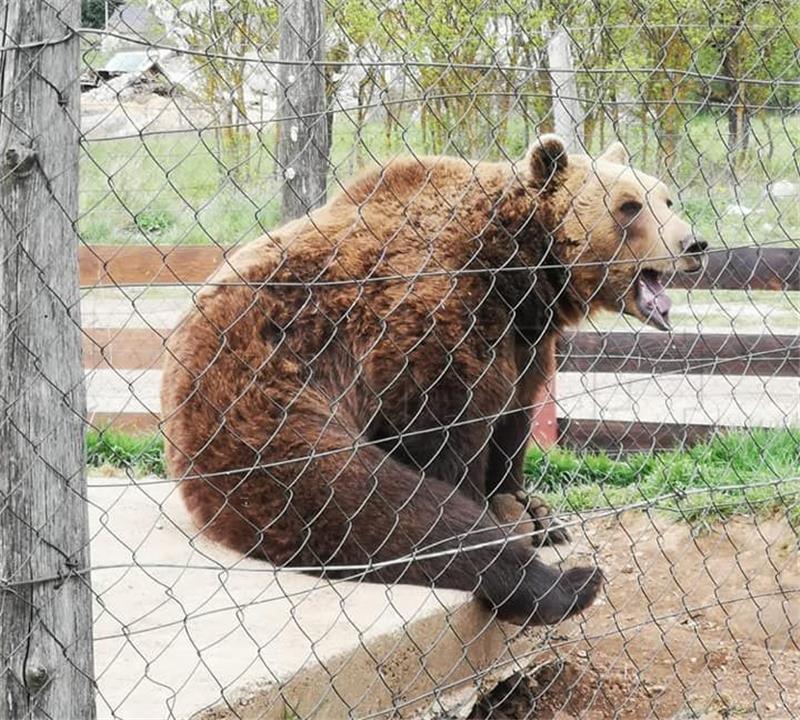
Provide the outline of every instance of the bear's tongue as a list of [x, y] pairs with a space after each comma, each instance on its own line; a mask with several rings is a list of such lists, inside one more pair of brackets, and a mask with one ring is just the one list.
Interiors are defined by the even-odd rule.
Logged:
[[659, 328], [665, 330], [669, 329], [668, 317], [671, 306], [671, 302], [661, 281], [659, 273], [652, 270], [643, 270], [639, 277], [639, 291], [638, 295], [639, 307], [645, 317], [647, 317], [649, 322]]

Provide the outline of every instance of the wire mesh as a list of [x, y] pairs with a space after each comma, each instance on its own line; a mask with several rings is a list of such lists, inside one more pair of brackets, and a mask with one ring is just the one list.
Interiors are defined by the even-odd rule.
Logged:
[[[593, 3], [351, 0], [82, 0], [80, 25], [69, 17], [75, 3], [34, 2], [30, 7], [59, 21], [58, 31], [23, 43], [4, 28], [1, 58], [22, 58], [36, 73], [44, 53], [78, 38], [82, 60], [60, 92], [80, 90], [79, 210], [67, 214], [79, 237], [80, 299], [61, 298], [66, 323], [81, 324], [87, 407], [76, 411], [86, 432], [88, 536], [75, 541], [92, 555], [58, 573], [29, 573], [24, 557], [3, 566], [3, 600], [36, 583], [57, 593], [66, 576], [92, 588], [95, 713], [102, 718], [301, 718], [354, 717], [587, 718], [794, 717], [800, 715], [797, 495], [800, 484], [800, 55], [800, 4], [786, 0]], [[24, 471], [5, 486], [0, 522], [7, 522], [28, 485]], [[19, 87], [0, 84], [0, 130], [10, 122]], [[34, 717], [43, 684], [19, 678], [33, 704], [8, 716]], [[25, 528], [25, 546], [47, 543], [46, 525]], [[4, 674], [14, 675], [16, 646], [4, 646]], [[17, 398], [5, 396], [7, 432]], [[59, 468], [61, 478], [81, 475], [79, 466]], [[37, 448], [42, 437], [13, 426]]]

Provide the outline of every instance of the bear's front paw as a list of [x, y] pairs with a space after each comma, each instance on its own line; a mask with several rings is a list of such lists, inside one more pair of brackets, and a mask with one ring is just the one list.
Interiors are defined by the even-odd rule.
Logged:
[[509, 534], [528, 535], [532, 544], [536, 547], [566, 543], [571, 539], [566, 527], [553, 517], [551, 510], [547, 504], [539, 498], [534, 496], [529, 496], [523, 491], [519, 491], [513, 494], [509, 493], [496, 494], [492, 497], [490, 505], [492, 514]]

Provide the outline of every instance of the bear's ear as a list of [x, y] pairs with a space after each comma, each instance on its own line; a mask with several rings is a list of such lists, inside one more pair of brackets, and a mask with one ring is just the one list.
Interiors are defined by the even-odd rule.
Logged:
[[568, 156], [565, 144], [562, 138], [554, 134], [544, 134], [530, 147], [526, 157], [526, 164], [534, 187], [542, 189], [552, 181], [555, 176], [566, 168], [568, 163]]
[[630, 161], [629, 153], [621, 142], [617, 141], [617, 142], [612, 143], [600, 157], [599, 159], [622, 165], [628, 165]]

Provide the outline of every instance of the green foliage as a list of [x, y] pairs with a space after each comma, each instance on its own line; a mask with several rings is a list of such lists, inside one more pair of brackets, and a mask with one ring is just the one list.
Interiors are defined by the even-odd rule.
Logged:
[[[690, 135], [698, 117], [714, 112], [720, 116], [717, 141], [725, 156], [726, 170], [744, 176], [759, 164], [754, 154], [768, 143], [772, 155], [772, 138], [754, 138], [744, 129], [776, 110], [785, 115], [800, 103], [800, 61], [794, 29], [800, 26], [800, 3], [790, 0], [720, 0], [711, 16], [706, 2], [655, 0], [642, 4], [602, 0], [586, 3], [463, 0], [457, 3], [427, 0], [410, 3], [364, 3], [357, 0], [341, 0], [326, 6], [326, 43], [328, 59], [357, 66], [358, 60], [379, 58], [389, 63], [347, 70], [349, 81], [365, 82], [386, 106], [383, 115], [387, 149], [399, 144], [408, 129], [419, 126], [425, 151], [498, 157], [527, 143], [529, 134], [552, 129], [553, 89], [545, 49], [551, 30], [560, 25], [569, 28], [588, 144], [605, 144], [617, 135], [630, 145], [638, 140], [642, 150], [639, 164], [674, 172], [676, 160], [689, 161], [679, 172], [696, 176], [699, 154]], [[215, 143], [229, 162], [224, 172], [247, 177], [255, 117], [242, 88], [253, 72], [252, 56], [268, 57], [278, 49], [278, 3], [262, 0], [221, 0], [207, 5], [176, 0], [149, 0], [148, 4], [164, 21], [163, 33], [174, 33], [191, 54], [202, 100], [220, 118]], [[83, 0], [85, 23], [96, 23], [104, 0]], [[343, 121], [362, 130], [369, 114], [359, 108]], [[329, 94], [338, 83], [328, 76]], [[203, 54], [207, 51], [216, 55], [211, 63]], [[359, 90], [359, 105], [366, 99]]]
[[533, 489], [542, 493], [554, 506], [577, 510], [620, 507], [635, 503], [655, 503], [657, 507], [679, 512], [685, 519], [693, 520], [706, 516], [726, 516], [736, 512], [788, 510], [799, 516], [798, 497], [800, 490], [800, 429], [774, 430], [758, 429], [719, 435], [686, 451], [675, 451], [650, 454], [632, 454], [615, 460], [604, 454], [579, 454], [560, 449], [546, 451], [532, 449], [526, 458], [525, 473]]
[[160, 234], [173, 223], [168, 212], [157, 209], [154, 210], [146, 209], [138, 213], [134, 218], [134, 222], [136, 227], [148, 236]]
[[81, 0], [81, 23], [83, 27], [104, 28], [106, 16], [106, 10], [109, 18], [115, 10], [123, 4], [123, 0]]
[[[705, 2], [654, 0], [643, 5], [599, 0], [592, 3], [549, 3], [422, 0], [404, 4], [342, 0], [326, 6], [326, 58], [338, 64], [326, 68], [328, 98], [339, 88], [343, 95], [332, 103], [357, 108], [334, 114], [331, 158], [331, 189], [371, 160], [384, 161], [399, 152], [442, 153], [489, 160], [521, 157], [535, 133], [552, 130], [552, 88], [545, 49], [550, 30], [561, 23], [570, 29], [587, 146], [595, 155], [617, 137], [625, 142], [637, 167], [660, 175], [676, 188], [684, 210], [702, 234], [724, 246], [794, 241], [800, 231], [800, 203], [767, 199], [766, 185], [781, 178], [795, 182], [800, 117], [790, 111], [800, 103], [800, 61], [792, 28], [800, 27], [800, 3], [789, 0], [722, 0], [710, 17]], [[148, 0], [164, 23], [164, 33], [177, 32], [184, 47], [218, 54], [211, 63], [202, 54], [191, 54], [200, 102], [214, 115], [217, 128], [194, 136], [147, 136], [147, 140], [88, 142], [81, 170], [82, 236], [87, 242], [232, 243], [253, 239], [278, 222], [281, 179], [274, 162], [275, 126], [254, 116], [254, 103], [245, 99], [244, 84], [256, 72], [247, 55], [271, 56], [277, 49], [277, 3], [260, 0], [221, 0], [206, 7], [180, 0]], [[757, 208], [750, 217], [726, 216], [730, 205]], [[103, 8], [100, 0], [84, 0], [84, 8]], [[358, 67], [360, 58], [388, 61]], [[739, 119], [749, 128], [747, 150]]]
[[99, 431], [88, 431], [86, 438], [86, 460], [89, 467], [99, 467], [107, 465], [140, 474], [165, 475], [163, 438], [159, 435], [133, 435], [110, 429], [104, 429]]
[[[238, 179], [230, 176], [231, 165], [204, 133], [202, 142], [191, 136], [158, 136], [85, 143], [81, 163], [81, 217], [78, 228], [87, 243], [232, 244], [253, 239], [280, 222], [280, 181], [271, 150], [275, 137], [271, 129], [254, 142]], [[800, 234], [800, 203], [783, 200], [769, 202], [764, 199], [766, 183], [783, 178], [796, 182], [792, 161], [796, 139], [800, 134], [800, 117], [765, 116], [752, 126], [758, 139], [772, 135], [773, 154], [758, 153], [747, 167], [747, 183], [735, 189], [729, 183], [716, 181], [727, 172], [728, 156], [723, 142], [725, 118], [706, 112], [691, 119], [686, 142], [680, 143], [672, 171], [682, 209], [696, 225], [699, 233], [719, 245], [734, 246], [781, 242], [789, 243]], [[431, 151], [431, 139], [417, 122], [404, 129], [396, 126], [388, 139], [381, 121], [368, 122], [354, 135], [353, 119], [340, 115], [334, 125], [331, 159], [332, 173], [329, 186], [333, 189], [360, 169], [359, 149], [366, 149], [381, 161], [406, 147], [420, 155]], [[524, 122], [520, 117], [509, 120], [503, 154], [497, 149], [488, 157], [522, 157], [526, 141]], [[648, 170], [642, 137], [636, 132], [627, 140], [635, 162]], [[727, 206], [739, 203], [759, 210], [746, 219], [726, 217]], [[603, 146], [596, 132], [591, 150], [598, 152]], [[149, 231], [137, 223], [135, 217], [143, 217]], [[162, 218], [156, 228], [150, 225], [154, 217]], [[698, 164], [702, 162], [703, 176], [698, 178]]]
[[[728, 172], [754, 160], [752, 137], [747, 150], [744, 127], [755, 118], [767, 116], [769, 108], [791, 112], [800, 99], [800, 88], [795, 81], [800, 74], [794, 29], [800, 26], [800, 4], [791, 0], [721, 0], [710, 15], [707, 2], [652, 0], [644, 4], [599, 0], [589, 3], [533, 3], [517, 0], [495, 3], [467, 0], [455, 4], [432, 0], [397, 5], [344, 0], [333, 4], [326, 23], [333, 38], [348, 40], [353, 60], [362, 57], [413, 61], [401, 69], [404, 87], [412, 88], [417, 101], [393, 105], [385, 120], [389, 136], [397, 128], [421, 126], [426, 152], [497, 154], [514, 142], [513, 118], [524, 117], [534, 131], [551, 130], [553, 92], [544, 49], [554, 26], [568, 27], [585, 119], [584, 128], [589, 144], [619, 136], [629, 143], [640, 135], [644, 160], [671, 172], [680, 149], [692, 146], [685, 134], [698, 116], [713, 110], [725, 118], [718, 141], [725, 148]], [[397, 92], [397, 75], [383, 67], [368, 71], [387, 97]]]
[[[253, 71], [253, 55], [267, 56], [276, 48], [278, 41], [277, 27], [278, 15], [278, 3], [262, 0], [219, 0], [207, 3], [189, 3], [182, 0], [150, 0], [150, 6], [166, 19], [166, 32], [178, 32], [183, 46], [194, 52], [187, 57], [195, 66], [195, 77], [199, 80], [200, 94], [205, 104], [214, 111], [220, 123], [215, 140], [218, 152], [228, 165], [222, 172], [235, 175], [238, 180], [249, 179], [247, 173], [252, 150], [251, 126], [255, 118], [249, 117], [252, 110], [248, 105], [245, 94], [246, 77]], [[202, 53], [212, 54], [213, 61], [209, 61]]]
[[[190, 137], [156, 137], [144, 141], [127, 139], [85, 144], [81, 163], [81, 215], [79, 229], [85, 242], [99, 244], [108, 243], [209, 244], [213, 242], [228, 245], [253, 239], [278, 223], [280, 202], [276, 191], [277, 182], [271, 178], [274, 167], [272, 158], [264, 145], [255, 150], [244, 165], [248, 179], [236, 181], [226, 173], [227, 167], [215, 148]], [[169, 173], [169, 183], [165, 182], [165, 173]]]

